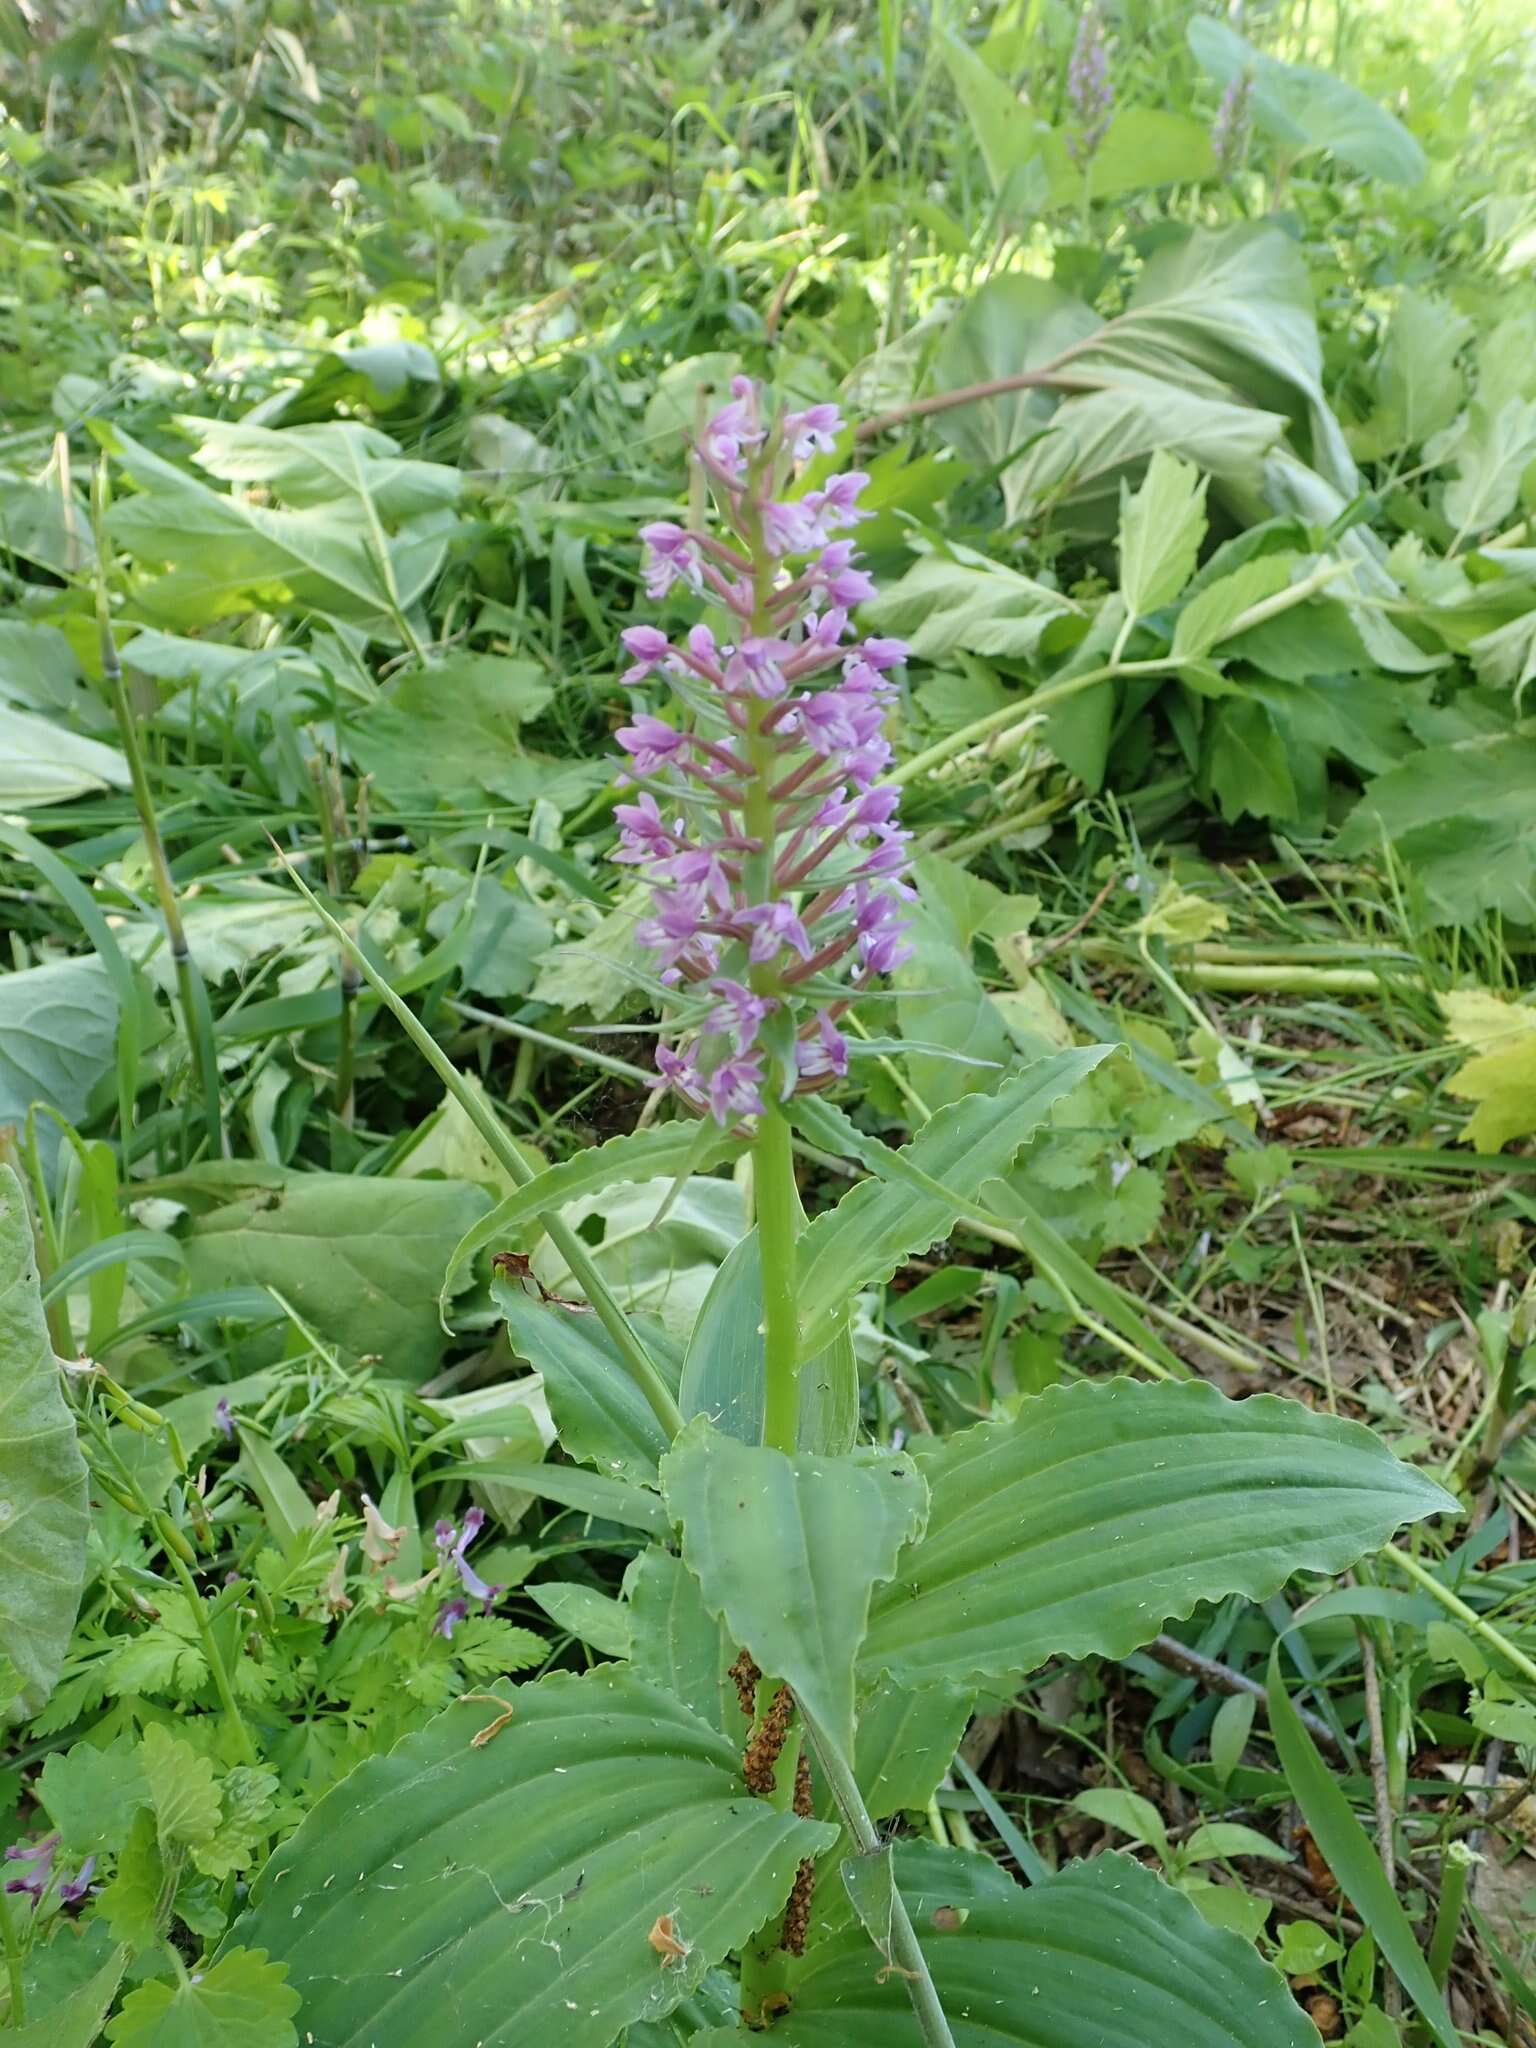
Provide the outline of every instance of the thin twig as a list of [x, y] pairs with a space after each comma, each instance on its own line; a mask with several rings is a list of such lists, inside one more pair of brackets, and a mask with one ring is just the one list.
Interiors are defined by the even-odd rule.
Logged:
[[[1195, 1679], [1209, 1690], [1230, 1695], [1244, 1694], [1254, 1698], [1267, 1712], [1267, 1695], [1264, 1685], [1221, 1662], [1191, 1648], [1170, 1635], [1161, 1634], [1144, 1646], [1145, 1653], [1168, 1668]], [[1297, 1708], [1300, 1719], [1319, 1744], [1340, 1757], [1344, 1753], [1337, 1737], [1327, 1723], [1305, 1708]]]

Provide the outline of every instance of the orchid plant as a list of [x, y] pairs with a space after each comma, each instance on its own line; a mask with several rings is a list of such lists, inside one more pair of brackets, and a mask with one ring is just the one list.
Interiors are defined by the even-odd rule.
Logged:
[[[869, 479], [834, 463], [847, 434], [833, 405], [781, 410], [743, 379], [696, 439], [694, 517], [643, 529], [645, 590], [681, 622], [628, 628], [623, 684], [645, 698], [626, 724], [615, 861], [645, 878], [651, 902], [636, 934], [655, 961], [657, 1101], [633, 1132], [536, 1174], [389, 986], [358, 961], [495, 1150], [516, 1189], [460, 1251], [499, 1245], [495, 1291], [514, 1351], [540, 1373], [563, 1459], [480, 1472], [588, 1514], [599, 1538], [634, 1550], [619, 1603], [580, 1588], [599, 1662], [465, 1698], [328, 1793], [260, 1875], [229, 1941], [287, 1964], [306, 2042], [646, 2048], [767, 2033], [788, 2047], [1301, 2048], [1318, 2037], [1272, 1967], [1139, 1863], [1108, 1854], [1049, 1873], [1014, 1841], [1027, 1889], [983, 1855], [900, 1834], [899, 1817], [931, 1807], [978, 1699], [1002, 1695], [1053, 1656], [1124, 1656], [1205, 1600], [1272, 1597], [1294, 1571], [1341, 1571], [1403, 1526], [1457, 1503], [1363, 1428], [1264, 1394], [1239, 1403], [1198, 1381], [1085, 1380], [1013, 1402], [954, 1435], [864, 1442], [851, 1320], [856, 1299], [963, 1222], [1019, 1218], [1007, 1180], [1020, 1145], [1112, 1047], [1074, 1046], [980, 1084], [891, 1150], [828, 1099], [850, 1070], [849, 1017], [907, 957], [916, 883], [889, 767], [901, 643], [858, 633], [854, 616], [873, 588], [855, 547]], [[730, 1157], [749, 1164], [756, 1223], [720, 1268], [686, 1347], [618, 1302], [566, 1211], [612, 1188], [707, 1171]], [[806, 1221], [796, 1179], [797, 1145], [864, 1169], [839, 1204]], [[460, 1588], [441, 1611], [444, 1630], [492, 1593], [465, 1556], [481, 1524], [438, 1528], [438, 1559]], [[529, 1292], [529, 1254], [544, 1232], [580, 1293]]]

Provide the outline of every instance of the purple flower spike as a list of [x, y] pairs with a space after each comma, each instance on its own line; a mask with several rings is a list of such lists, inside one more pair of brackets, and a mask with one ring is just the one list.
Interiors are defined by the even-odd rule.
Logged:
[[1068, 72], [1067, 100], [1072, 120], [1066, 144], [1073, 163], [1084, 169], [1097, 151], [1106, 134], [1114, 105], [1114, 89], [1109, 74], [1109, 53], [1097, 0], [1090, 0], [1081, 14]]
[[882, 729], [908, 649], [894, 637], [859, 638], [850, 614], [875, 591], [847, 531], [872, 514], [861, 502], [870, 478], [856, 469], [831, 475], [810, 491], [799, 488], [798, 466], [834, 450], [845, 423], [830, 403], [774, 416], [762, 390], [742, 378], [701, 435], [696, 452], [719, 514], [719, 535], [659, 520], [644, 528], [647, 588], [657, 597], [686, 585], [711, 612], [671, 638], [645, 623], [625, 630], [629, 684], [659, 674], [678, 704], [665, 718], [642, 712], [616, 734], [628, 757], [621, 782], [641, 785], [635, 800], [615, 806], [619, 840], [612, 857], [646, 879], [652, 899], [635, 937], [655, 954], [669, 1013], [655, 1058], [659, 1084], [730, 1129], [748, 1123], [796, 1092], [824, 1088], [847, 1073], [848, 1045], [836, 1023], [861, 991], [910, 956], [901, 909], [909, 898], [909, 836], [898, 825], [899, 791], [883, 777], [893, 751]]

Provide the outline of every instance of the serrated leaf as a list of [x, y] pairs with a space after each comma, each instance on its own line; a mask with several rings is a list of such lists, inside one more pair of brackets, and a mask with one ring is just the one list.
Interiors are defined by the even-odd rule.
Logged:
[[[440, 2039], [447, 2012], [457, 2037], [491, 2048], [607, 2048], [625, 2024], [664, 2017], [783, 1903], [800, 1859], [831, 1846], [836, 1830], [786, 1814], [744, 1792], [736, 1749], [673, 1698], [609, 1666], [578, 1677], [564, 1672], [505, 1692], [512, 1719], [475, 1747], [496, 1714], [484, 1701], [463, 1700], [386, 1755], [369, 1758], [323, 1798], [255, 1880], [252, 1906], [232, 1932], [287, 1962], [315, 2041], [336, 2045]], [[689, 1953], [666, 1968], [646, 1937], [659, 1916], [669, 1913]]]
[[1203, 1600], [1234, 1594], [1262, 1601], [1300, 1570], [1339, 1572], [1409, 1522], [1460, 1510], [1453, 1496], [1397, 1457], [1367, 1429], [1268, 1395], [1232, 1402], [1204, 1383], [1146, 1385], [1122, 1379], [1055, 1388], [1022, 1404], [1012, 1421], [981, 1424], [944, 1441], [919, 1460], [932, 1492], [927, 1533], [902, 1556], [894, 1580], [874, 1596], [863, 1659], [868, 1674], [885, 1668], [906, 1685], [982, 1681], [1036, 1668], [1052, 1655], [1122, 1657]]
[[162, 1845], [191, 1846], [210, 1841], [218, 1829], [222, 1806], [212, 1762], [159, 1723], [147, 1725], [140, 1747], [140, 1761], [148, 1788]]
[[146, 1809], [138, 1814], [118, 1849], [116, 1873], [100, 1894], [99, 1906], [114, 1938], [138, 1952], [151, 1946], [158, 1938], [160, 1897], [167, 1878], [153, 1814]]
[[1136, 619], [1173, 601], [1192, 577], [1207, 528], [1205, 501], [1207, 482], [1192, 465], [1183, 462], [1164, 448], [1156, 449], [1138, 489], [1133, 495], [1122, 482], [1118, 546], [1121, 590], [1128, 617]]
[[1250, 607], [1279, 592], [1288, 584], [1295, 557], [1288, 555], [1263, 555], [1247, 562], [1195, 592], [1182, 607], [1175, 624], [1171, 658], [1178, 663], [1198, 661], [1229, 636], [1237, 622]]
[[149, 1801], [150, 1792], [136, 1746], [122, 1738], [105, 1749], [84, 1741], [48, 1756], [36, 1785], [37, 1796], [61, 1834], [66, 1851], [82, 1856], [115, 1847], [138, 1809]]
[[1536, 1131], [1536, 1010], [1512, 1004], [1483, 991], [1460, 991], [1438, 998], [1451, 1039], [1477, 1050], [1446, 1082], [1448, 1093], [1477, 1105], [1461, 1136], [1479, 1151], [1496, 1152], [1513, 1139]]
[[9, 1166], [0, 1165], [0, 1641], [21, 1682], [4, 1708], [6, 1720], [28, 1719], [45, 1705], [62, 1668], [83, 1587], [87, 1523], [86, 1472], [42, 1308], [29, 1215], [20, 1184]]
[[[1103, 1855], [1020, 1890], [985, 1858], [921, 1844], [902, 1844], [896, 1852], [896, 1874], [958, 2048], [1252, 2048], [1317, 2048], [1317, 2033], [1277, 1973], [1242, 1939], [1208, 1924], [1183, 1895], [1123, 1856]], [[921, 2039], [901, 1978], [881, 1970], [863, 1927], [848, 1924], [812, 1948], [792, 1979], [793, 2008], [774, 2030], [786, 2048], [916, 2048]]]
[[854, 1753], [855, 1665], [875, 1584], [890, 1577], [903, 1544], [923, 1525], [925, 1490], [909, 1457], [870, 1450], [834, 1460], [739, 1443], [698, 1418], [681, 1434], [663, 1462], [662, 1475], [669, 1510], [681, 1528], [684, 1560], [699, 1579], [707, 1608], [719, 1614], [766, 1674], [788, 1683], [809, 1714], [851, 1760]]
[[930, 1686], [913, 1692], [883, 1676], [859, 1698], [854, 1772], [871, 1818], [880, 1821], [902, 1811], [924, 1809], [953, 1762], [971, 1716], [974, 1695]]
[[291, 2022], [301, 2003], [298, 1995], [287, 1983], [285, 1966], [269, 1961], [262, 1949], [229, 1948], [212, 1964], [181, 1975], [176, 1983], [150, 1982], [129, 1993], [107, 2033], [113, 2048], [296, 2048], [299, 2037]]
[[[1536, 459], [1536, 399], [1510, 397], [1494, 412], [1481, 403], [1473, 404], [1451, 446], [1457, 474], [1445, 488], [1443, 507], [1446, 519], [1456, 528], [1458, 537], [1480, 534], [1499, 524], [1515, 509], [1524, 472]], [[1433, 448], [1425, 454], [1435, 460]]]
[[911, 1180], [871, 1180], [858, 1185], [832, 1210], [813, 1220], [798, 1242], [798, 1282], [802, 1351], [808, 1355], [822, 1348], [845, 1323], [852, 1298], [862, 1289], [888, 1278], [903, 1263], [948, 1233], [987, 1180], [1003, 1172], [1055, 1103], [1106, 1058], [1113, 1047], [1095, 1046], [1064, 1050], [1038, 1062], [1002, 1083], [994, 1095], [971, 1094], [937, 1113], [899, 1154], [905, 1166], [932, 1185], [926, 1190]]

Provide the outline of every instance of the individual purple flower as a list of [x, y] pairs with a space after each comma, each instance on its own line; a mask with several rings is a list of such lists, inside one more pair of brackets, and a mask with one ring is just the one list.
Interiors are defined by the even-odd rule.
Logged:
[[848, 1048], [837, 1021], [863, 988], [911, 954], [903, 938], [911, 837], [898, 825], [899, 792], [882, 779], [893, 751], [883, 727], [906, 647], [892, 637], [859, 638], [851, 614], [875, 589], [845, 531], [869, 515], [860, 501], [869, 478], [852, 469], [794, 497], [795, 465], [832, 451], [844, 423], [833, 405], [774, 416], [759, 391], [740, 385], [700, 438], [697, 454], [719, 513], [719, 532], [661, 522], [645, 529], [649, 576], [660, 593], [686, 581], [715, 612], [673, 639], [628, 628], [625, 647], [663, 677], [678, 706], [667, 719], [642, 713], [617, 735], [629, 756], [623, 781], [642, 785], [636, 800], [616, 806], [617, 859], [649, 882], [651, 906], [635, 927], [636, 939], [656, 956], [668, 1011], [656, 1057], [658, 1083], [729, 1128], [751, 1122], [797, 1091], [823, 1088], [847, 1072]]
[[662, 664], [672, 652], [671, 645], [666, 635], [654, 627], [643, 625], [624, 629], [619, 636], [626, 650], [633, 658], [632, 665], [624, 671], [621, 680], [626, 684], [639, 682]]
[[762, 1096], [763, 1074], [760, 1058], [754, 1053], [747, 1055], [732, 1055], [720, 1061], [707, 1076], [705, 1084], [710, 1110], [720, 1123], [727, 1126], [746, 1116], [761, 1116], [767, 1112]]
[[1096, 0], [1090, 0], [1080, 16], [1067, 79], [1067, 102], [1071, 117], [1067, 138], [1067, 150], [1074, 164], [1083, 169], [1095, 155], [1107, 131], [1114, 104], [1114, 90], [1109, 74], [1109, 54], [1101, 15]]
[[488, 1613], [504, 1588], [487, 1584], [467, 1561], [464, 1553], [480, 1532], [485, 1520], [484, 1510], [473, 1506], [465, 1515], [462, 1525], [457, 1529], [445, 1519], [436, 1522], [434, 1534], [440, 1565], [454, 1569], [467, 1594], [482, 1602], [483, 1611]]
[[62, 1838], [55, 1832], [31, 1844], [21, 1843], [10, 1845], [4, 1851], [5, 1861], [26, 1864], [28, 1868], [20, 1875], [6, 1880], [5, 1891], [11, 1894], [24, 1894], [40, 1901], [51, 1880], [53, 1865]]
[[664, 597], [676, 582], [682, 581], [694, 590], [701, 589], [703, 580], [699, 551], [695, 538], [685, 529], [671, 521], [657, 521], [640, 528], [640, 536], [647, 550], [644, 570], [647, 593], [654, 601]]
[[818, 403], [802, 411], [789, 413], [784, 416], [782, 430], [794, 461], [804, 461], [818, 453], [831, 453], [835, 451], [837, 437], [844, 427], [837, 405], [830, 403]]
[[455, 1598], [446, 1602], [440, 1607], [433, 1626], [433, 1633], [451, 1641], [455, 1628], [468, 1617], [469, 1611], [468, 1603], [463, 1598]]
[[58, 1896], [62, 1903], [74, 1905], [82, 1901], [91, 1888], [90, 1882], [96, 1865], [96, 1856], [92, 1854], [87, 1856], [73, 1876], [62, 1881], [58, 1887]]
[[664, 721], [642, 713], [632, 725], [618, 730], [616, 737], [631, 755], [634, 768], [641, 776], [648, 776], [689, 750], [686, 737]]
[[237, 1428], [227, 1396], [221, 1396], [215, 1406], [213, 1417], [215, 1428], [229, 1441], [233, 1441], [237, 1434]]

